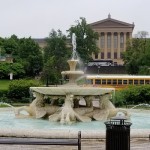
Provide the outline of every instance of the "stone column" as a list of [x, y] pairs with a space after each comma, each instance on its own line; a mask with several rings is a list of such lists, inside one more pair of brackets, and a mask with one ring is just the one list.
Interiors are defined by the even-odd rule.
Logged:
[[124, 32], [124, 51], [126, 51], [126, 34], [128, 33]]
[[118, 32], [118, 45], [117, 54], [117, 58], [120, 58], [120, 32]]
[[111, 32], [111, 59], [114, 59], [114, 32]]
[[104, 59], [107, 59], [107, 32], [104, 33], [105, 37], [105, 42], [104, 55]]

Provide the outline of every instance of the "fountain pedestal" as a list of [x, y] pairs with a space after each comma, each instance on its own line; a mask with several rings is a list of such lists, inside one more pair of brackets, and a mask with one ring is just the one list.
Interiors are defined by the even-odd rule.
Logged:
[[80, 77], [80, 76], [84, 74], [84, 72], [82, 71], [78, 71], [74, 70], [76, 69], [76, 66], [78, 62], [78, 60], [74, 59], [69, 60], [67, 61], [69, 65], [70, 69], [69, 71], [62, 71], [61, 73], [64, 77], [66, 74], [69, 78], [69, 83], [68, 84], [72, 85], [76, 85], [76, 79]]

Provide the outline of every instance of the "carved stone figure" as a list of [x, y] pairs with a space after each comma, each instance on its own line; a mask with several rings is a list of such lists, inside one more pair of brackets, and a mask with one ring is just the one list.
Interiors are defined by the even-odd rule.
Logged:
[[28, 117], [26, 116], [21, 114], [21, 111], [25, 110], [29, 115], [31, 117], [37, 118], [41, 118], [45, 116], [46, 115], [50, 115], [54, 113], [60, 109], [60, 107], [58, 106], [54, 106], [46, 105], [44, 102], [44, 98], [43, 94], [37, 93], [39, 92], [35, 92], [34, 91], [33, 96], [36, 97], [33, 101], [29, 106], [25, 106], [17, 108], [15, 108], [15, 113], [16, 117]]
[[[78, 108], [74, 109], [73, 106], [74, 106], [73, 101], [74, 96], [70, 94], [67, 94], [66, 97], [64, 105], [62, 108], [61, 112], [60, 113], [56, 113], [52, 115], [49, 116], [49, 120], [52, 121], [60, 121], [61, 124], [71, 124], [71, 123], [76, 121], [77, 120], [84, 122], [88, 122], [91, 121], [91, 118], [87, 117], [88, 116], [84, 116], [82, 115], [86, 113], [85, 110], [87, 108]], [[81, 112], [82, 110], [82, 114]]]

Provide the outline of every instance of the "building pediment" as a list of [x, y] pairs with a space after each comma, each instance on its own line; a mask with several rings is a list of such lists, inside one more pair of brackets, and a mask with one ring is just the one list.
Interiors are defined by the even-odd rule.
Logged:
[[89, 25], [93, 28], [114, 28], [118, 27], [123, 28], [134, 28], [134, 24], [131, 24], [117, 20], [110, 18], [108, 18], [106, 19], [92, 23]]

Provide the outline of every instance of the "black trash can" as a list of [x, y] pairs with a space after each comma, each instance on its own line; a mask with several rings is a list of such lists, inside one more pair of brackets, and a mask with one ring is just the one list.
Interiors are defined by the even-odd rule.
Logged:
[[130, 126], [133, 124], [129, 122], [124, 121], [127, 119], [124, 117], [114, 117], [109, 121], [105, 122], [106, 128], [106, 150], [130, 150]]

